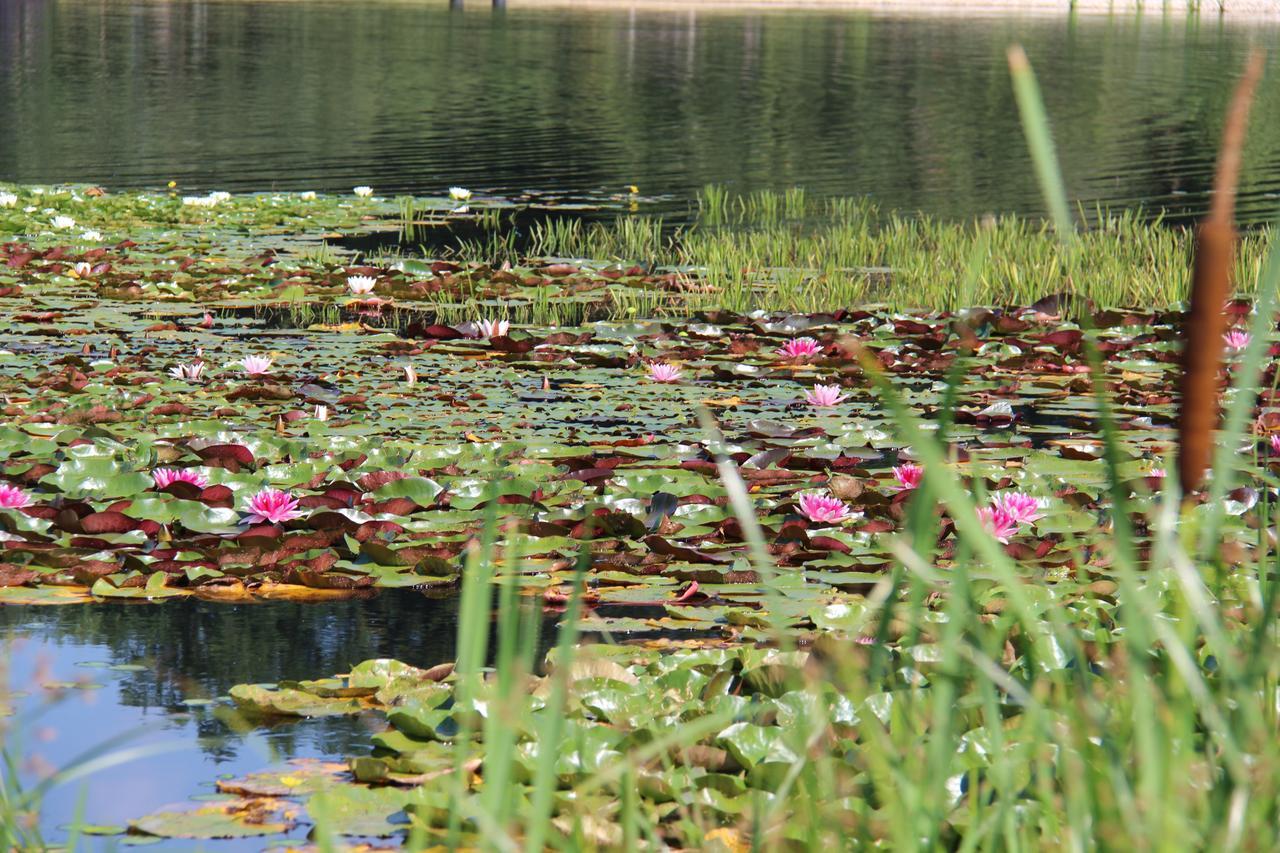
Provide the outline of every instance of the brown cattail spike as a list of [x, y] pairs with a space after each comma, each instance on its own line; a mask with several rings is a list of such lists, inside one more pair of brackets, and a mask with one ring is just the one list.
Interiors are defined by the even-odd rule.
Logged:
[[1219, 422], [1219, 384], [1226, 319], [1223, 308], [1231, 293], [1236, 237], [1232, 214], [1250, 105], [1263, 68], [1263, 54], [1255, 50], [1250, 56], [1227, 113], [1210, 210], [1197, 232], [1190, 308], [1184, 326], [1183, 370], [1179, 419], [1179, 476], [1184, 493], [1200, 486], [1212, 455], [1213, 433]]

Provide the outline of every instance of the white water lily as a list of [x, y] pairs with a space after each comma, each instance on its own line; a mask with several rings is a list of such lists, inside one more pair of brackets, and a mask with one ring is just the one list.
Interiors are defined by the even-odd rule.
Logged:
[[81, 235], [81, 239], [90, 242], [101, 242], [103, 239], [103, 235], [98, 231], [90, 229], [91, 230], [85, 230]]
[[89, 276], [92, 271], [92, 265], [88, 262], [82, 261], [76, 263], [73, 268], [74, 276], [78, 278], [84, 278]]
[[302, 200], [315, 200], [317, 196], [316, 191], [304, 191], [299, 194], [299, 198]]
[[451, 199], [463, 201], [471, 199], [472, 193], [469, 189], [458, 186], [451, 186], [449, 189], [449, 195]]
[[74, 228], [76, 226], [76, 222], [72, 217], [64, 215], [58, 215], [53, 218], [52, 225], [57, 228], [64, 229]]
[[411, 385], [415, 385], [417, 381], [417, 374], [413, 365], [404, 365], [403, 369], [405, 374], [406, 384]]
[[314, 419], [321, 421], [327, 421], [329, 417], [329, 410], [326, 405], [316, 404], [314, 412]]
[[376, 280], [373, 276], [356, 275], [352, 276], [348, 276], [346, 282], [350, 293], [354, 295], [364, 295], [372, 292], [376, 284]]
[[353, 188], [353, 192], [356, 196], [364, 198], [370, 197], [373, 193], [373, 189], [368, 186], [361, 185]]
[[11, 207], [15, 206], [18, 200], [17, 195], [9, 192], [0, 192], [0, 207]]
[[220, 202], [230, 200], [231, 196], [230, 192], [220, 191], [214, 191], [209, 194], [209, 198], [213, 199], [216, 202]]
[[211, 195], [207, 196], [187, 196], [182, 198], [182, 203], [187, 206], [208, 207], [215, 207], [219, 201]]
[[505, 336], [509, 333], [510, 324], [508, 320], [502, 319], [498, 320], [482, 319], [477, 322], [478, 333], [478, 337], [485, 339]]

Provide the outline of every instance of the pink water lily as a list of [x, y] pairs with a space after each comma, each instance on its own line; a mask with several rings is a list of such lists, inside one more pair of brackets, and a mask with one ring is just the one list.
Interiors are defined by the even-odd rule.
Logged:
[[477, 322], [478, 332], [478, 337], [485, 339], [490, 339], [494, 337], [504, 337], [508, 335], [510, 327], [509, 321], [504, 319], [496, 320], [483, 319]]
[[203, 362], [194, 362], [187, 364], [180, 364], [170, 368], [170, 374], [176, 378], [191, 381], [198, 381], [201, 377], [205, 366]]
[[1047, 505], [1047, 500], [1043, 501], [1021, 492], [1013, 491], [995, 494], [992, 499], [993, 507], [1002, 510], [1017, 523], [1033, 524], [1045, 515], [1041, 510]]
[[661, 383], [673, 383], [679, 381], [682, 376], [682, 372], [679, 366], [662, 362], [654, 362], [649, 365], [649, 378], [653, 381]]
[[804, 401], [810, 405], [819, 408], [834, 407], [849, 397], [840, 393], [840, 386], [834, 384], [828, 385], [814, 385], [804, 396]]
[[270, 372], [273, 362], [273, 358], [262, 356], [248, 356], [238, 362], [233, 362], [233, 365], [237, 364], [242, 367], [245, 374], [252, 376], [264, 375]]
[[267, 487], [251, 497], [247, 503], [248, 514], [244, 520], [253, 523], [279, 523], [299, 517], [303, 514], [298, 508], [298, 499], [287, 492]]
[[851, 516], [851, 512], [844, 502], [827, 494], [819, 492], [801, 493], [798, 497], [798, 506], [800, 513], [811, 521], [818, 523], [840, 523]]
[[208, 478], [198, 470], [193, 468], [176, 469], [172, 468], [160, 468], [151, 472], [156, 489], [162, 489], [176, 482], [185, 482], [203, 490], [208, 484]]
[[0, 509], [20, 509], [29, 506], [32, 502], [30, 496], [23, 490], [9, 484], [0, 484]]
[[901, 490], [909, 490], [918, 488], [922, 482], [924, 471], [922, 466], [912, 463], [905, 463], [900, 466], [896, 466], [891, 470]]
[[811, 337], [802, 337], [792, 339], [776, 350], [777, 354], [788, 359], [805, 359], [813, 357], [821, 352], [822, 346], [817, 340]]
[[1237, 352], [1241, 351], [1247, 347], [1251, 340], [1251, 335], [1247, 332], [1237, 329], [1232, 329], [1223, 335], [1223, 340], [1228, 349]]
[[1270, 436], [1269, 442], [1272, 452], [1275, 453], [1280, 454], [1280, 434], [1274, 434]]
[[1018, 533], [1019, 523], [1000, 507], [982, 507], [977, 510], [978, 518], [985, 530], [995, 538], [999, 543], [1007, 544], [1010, 537]]

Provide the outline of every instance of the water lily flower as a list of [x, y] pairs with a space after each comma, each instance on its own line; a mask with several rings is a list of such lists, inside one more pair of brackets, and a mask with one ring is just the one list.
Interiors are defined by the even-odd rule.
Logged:
[[454, 200], [465, 201], [470, 199], [473, 193], [468, 189], [457, 186], [451, 186], [449, 189], [449, 197]]
[[901, 490], [909, 490], [918, 488], [922, 482], [924, 471], [922, 466], [912, 463], [906, 463], [891, 470]]
[[994, 507], [982, 507], [977, 510], [979, 520], [986, 531], [1002, 544], [1007, 544], [1010, 537], [1016, 534], [1019, 526], [1017, 521], [1001, 508]]
[[81, 239], [88, 242], [100, 242], [103, 240], [103, 236], [100, 232], [90, 229], [82, 232]]
[[811, 521], [819, 523], [839, 523], [850, 517], [851, 512], [844, 502], [827, 494], [819, 492], [801, 493], [798, 498], [798, 506], [800, 513]]
[[173, 377], [190, 381], [198, 381], [201, 377], [205, 366], [203, 362], [195, 362], [187, 364], [180, 364], [170, 368], [170, 373]]
[[682, 370], [676, 365], [670, 364], [663, 362], [654, 362], [649, 365], [649, 378], [653, 381], [661, 383], [673, 383], [679, 381], [682, 376]]
[[299, 198], [302, 200], [314, 200], [318, 197], [315, 191], [304, 191], [299, 194]]
[[790, 340], [775, 352], [786, 359], [806, 359], [814, 356], [821, 352], [822, 347], [818, 341], [811, 337], [801, 337]]
[[[1167, 477], [1167, 471], [1163, 468], [1156, 467], [1150, 470], [1147, 475], [1149, 477], [1162, 479]], [[1273, 447], [1275, 446], [1275, 442], [1273, 438]]]
[[1017, 523], [1033, 524], [1045, 515], [1042, 511], [1049, 501], [1035, 498], [1022, 492], [1011, 491], [996, 494], [992, 499], [993, 507], [1002, 510]]
[[373, 190], [370, 186], [361, 185], [353, 188], [353, 192], [357, 197], [366, 198], [372, 196]]
[[327, 421], [329, 417], [329, 410], [327, 406], [322, 404], [316, 404], [314, 412], [314, 419], [321, 421]]
[[828, 385], [818, 384], [804, 394], [804, 400], [812, 406], [820, 408], [835, 406], [847, 399], [848, 395], [840, 394], [840, 386], [834, 384]]
[[76, 263], [73, 268], [74, 277], [79, 278], [86, 278], [92, 273], [92, 265], [88, 262], [82, 261]]
[[76, 222], [72, 217], [64, 215], [58, 215], [53, 218], [52, 223], [54, 227], [62, 229], [70, 229], [76, 227]]
[[416, 370], [413, 365], [404, 365], [403, 369], [405, 374], [406, 385], [415, 385], [417, 381], [417, 375]]
[[7, 484], [0, 484], [0, 509], [21, 509], [31, 504], [31, 498], [25, 491], [17, 487]]
[[152, 476], [156, 489], [162, 489], [176, 482], [185, 482], [203, 490], [208, 484], [208, 478], [197, 469], [191, 468], [176, 469], [172, 468], [160, 468], [152, 471]]
[[367, 294], [372, 292], [376, 284], [376, 278], [371, 276], [359, 275], [348, 276], [346, 280], [347, 286], [351, 294], [359, 296]]
[[15, 206], [18, 200], [17, 195], [9, 192], [0, 192], [0, 207], [11, 207]]
[[1275, 453], [1280, 454], [1280, 433], [1271, 435], [1269, 441], [1272, 452]]
[[261, 523], [268, 522], [274, 524], [300, 517], [303, 513], [298, 508], [298, 500], [287, 492], [268, 487], [251, 496], [247, 504], [248, 515], [244, 519], [251, 523]]
[[267, 374], [271, 369], [273, 361], [270, 357], [260, 356], [248, 356], [238, 362], [233, 362], [232, 364], [241, 366], [245, 374], [252, 376]]
[[208, 196], [186, 196], [182, 198], [182, 204], [186, 206], [205, 207], [215, 207], [219, 200], [209, 194]]
[[217, 202], [228, 201], [231, 197], [231, 193], [224, 191], [214, 191], [209, 194], [208, 196]]
[[1251, 340], [1251, 335], [1247, 332], [1236, 329], [1232, 329], [1223, 335], [1223, 340], [1227, 348], [1235, 352], [1239, 352], [1246, 348]]
[[504, 319], [494, 320], [482, 319], [477, 322], [478, 330], [478, 336], [483, 339], [489, 339], [495, 337], [507, 336], [510, 326], [509, 321]]

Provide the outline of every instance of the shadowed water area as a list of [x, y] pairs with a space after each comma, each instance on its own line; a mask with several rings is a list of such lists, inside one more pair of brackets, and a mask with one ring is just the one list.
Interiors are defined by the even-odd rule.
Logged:
[[[581, 201], [640, 187], [650, 212], [684, 211], [694, 189], [713, 182], [744, 190], [803, 186], [820, 194], [873, 196], [884, 206], [961, 218], [1003, 211], [1039, 212], [1041, 205], [1011, 99], [1004, 53], [1010, 42], [1022, 42], [1043, 81], [1070, 197], [1080, 203], [1203, 211], [1225, 103], [1249, 45], [1275, 42], [1274, 23], [1160, 16], [1063, 19], [888, 18], [853, 12], [800, 10], [782, 12], [520, 9], [494, 12], [474, 1], [459, 13], [441, 2], [292, 3], [27, 2], [0, 5], [0, 113], [14, 118], [0, 142], [0, 180], [95, 182], [118, 188], [160, 186], [174, 179], [184, 188], [344, 190], [367, 183], [383, 194], [436, 192], [453, 183], [505, 196], [528, 190]], [[1261, 88], [1241, 182], [1241, 217], [1256, 222], [1275, 213], [1280, 182], [1280, 88]]]
[[[0, 115], [15, 117], [0, 137], [0, 181], [99, 183], [113, 190], [177, 182], [182, 189], [348, 191], [355, 184], [372, 184], [380, 195], [435, 194], [456, 183], [493, 197], [532, 194], [555, 203], [617, 201], [638, 185], [637, 210], [680, 219], [700, 186], [719, 182], [741, 192], [802, 186], [818, 195], [873, 196], [882, 206], [964, 219], [993, 211], [1039, 213], [1039, 195], [1012, 104], [1003, 50], [1014, 40], [1024, 44], [1043, 83], [1070, 197], [1085, 206], [1143, 207], [1184, 219], [1204, 210], [1223, 110], [1248, 46], [1275, 40], [1277, 26], [1202, 18], [898, 19], [846, 12], [665, 11], [449, 8], [444, 4], [350, 3], [100, 3], [31, 1], [0, 4]], [[296, 758], [347, 756], [367, 751], [371, 714], [241, 731], [217, 701], [235, 684], [321, 677], [378, 656], [426, 667], [453, 658], [457, 600], [389, 588], [365, 600], [236, 604], [186, 599], [152, 605], [0, 606], [0, 628], [12, 642], [8, 677], [24, 709], [45, 701], [44, 684], [66, 684], [66, 696], [38, 716], [31, 751], [57, 766], [121, 733], [142, 732], [130, 746], [179, 745], [88, 780], [84, 819], [114, 824], [212, 789], [210, 779]], [[495, 368], [484, 377], [495, 412], [472, 400], [478, 422], [512, 410], [512, 398], [567, 435], [621, 439], [682, 429], [693, 439], [692, 409], [646, 391], [621, 419], [616, 403], [582, 412], [579, 395], [531, 370], [512, 376]], [[1241, 220], [1261, 223], [1280, 209], [1280, 87], [1261, 88], [1239, 193]], [[245, 308], [218, 318], [227, 341], [290, 346], [329, 369], [349, 356], [348, 341], [301, 335], [295, 322]], [[1093, 413], [1044, 384], [1024, 390], [1018, 447], [993, 442], [992, 456], [1043, 448], [1049, 435], [1093, 428]], [[689, 386], [689, 399], [755, 392], [737, 419], [792, 415], [801, 389], [742, 382], [707, 362], [702, 376], [721, 385]], [[52, 794], [43, 819], [51, 837], [77, 813], [78, 785]], [[1134, 440], [1153, 442], [1169, 418], [1154, 394], [1121, 402], [1152, 418]], [[73, 358], [83, 341], [55, 335], [36, 346], [15, 334], [8, 348]], [[616, 376], [624, 345], [598, 329], [595, 355]], [[156, 374], [185, 355], [192, 340], [180, 338], [157, 345]], [[128, 341], [156, 318], [107, 310]], [[646, 592], [643, 607], [603, 611], [609, 618], [662, 616]], [[854, 460], [882, 474], [893, 460], [878, 447]], [[1166, 367], [1134, 362], [1135, 385], [1165, 377]], [[350, 431], [362, 434], [391, 408], [377, 405]], [[870, 395], [859, 395], [849, 410], [879, 417]], [[262, 848], [250, 841], [191, 845], [225, 850]], [[1164, 353], [1167, 335], [1151, 333], [1146, 356]], [[936, 403], [936, 386], [914, 388], [926, 405]], [[479, 369], [449, 383], [475, 388]], [[637, 502], [657, 488], [647, 481], [636, 486]], [[986, 398], [972, 404], [972, 417], [985, 417]], [[1073, 463], [1097, 458], [1071, 447]]]

